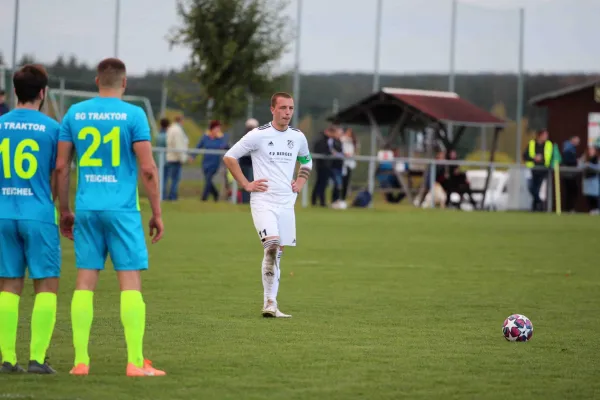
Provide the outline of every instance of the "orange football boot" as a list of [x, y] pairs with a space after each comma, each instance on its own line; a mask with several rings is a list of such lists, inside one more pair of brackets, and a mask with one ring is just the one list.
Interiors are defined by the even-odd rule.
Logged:
[[127, 368], [126, 375], [130, 377], [158, 376], [165, 376], [167, 372], [156, 369], [152, 367], [152, 362], [146, 359], [142, 368], [137, 367], [134, 363], [128, 363]]
[[89, 366], [85, 364], [81, 363], [73, 367], [70, 372], [71, 375], [85, 376], [89, 374]]

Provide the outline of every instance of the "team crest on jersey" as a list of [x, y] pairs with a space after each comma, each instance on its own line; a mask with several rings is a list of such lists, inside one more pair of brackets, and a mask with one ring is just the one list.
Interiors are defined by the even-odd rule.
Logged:
[[294, 144], [293, 140], [288, 140], [287, 143], [288, 146], [291, 150], [294, 146]]

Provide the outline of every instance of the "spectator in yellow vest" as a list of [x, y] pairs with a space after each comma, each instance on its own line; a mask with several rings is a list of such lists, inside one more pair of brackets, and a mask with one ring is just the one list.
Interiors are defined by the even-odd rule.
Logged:
[[545, 130], [541, 130], [536, 133], [536, 138], [531, 140], [523, 155], [526, 167], [531, 169], [531, 177], [528, 184], [529, 191], [533, 198], [532, 205], [532, 211], [543, 211], [543, 203], [539, 194], [541, 186], [548, 175], [548, 170], [551, 164], [553, 152], [553, 143], [548, 139], [549, 133]]

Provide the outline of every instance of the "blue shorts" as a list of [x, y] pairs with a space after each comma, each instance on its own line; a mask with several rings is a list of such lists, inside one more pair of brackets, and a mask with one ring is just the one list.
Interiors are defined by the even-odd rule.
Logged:
[[126, 212], [98, 211], [77, 211], [75, 216], [74, 237], [74, 244], [77, 268], [83, 269], [104, 270], [107, 255], [110, 254], [111, 260], [116, 271], [131, 271], [148, 269], [148, 257], [141, 215], [138, 211]]
[[27, 268], [29, 277], [33, 279], [59, 278], [61, 270], [61, 252], [59, 232], [56, 224], [30, 220], [16, 220], [0, 219], [0, 278], [24, 278]]

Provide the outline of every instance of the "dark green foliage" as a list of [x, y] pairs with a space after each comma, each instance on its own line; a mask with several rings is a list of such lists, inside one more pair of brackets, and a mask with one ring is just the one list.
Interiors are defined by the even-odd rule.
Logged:
[[193, 110], [205, 109], [211, 97], [214, 101], [212, 116], [229, 122], [244, 114], [249, 92], [259, 97], [268, 96], [273, 89], [273, 67], [285, 51], [290, 39], [288, 28], [291, 24], [281, 11], [287, 5], [287, 1], [253, 0], [179, 0], [177, 10], [182, 23], [169, 38], [172, 45], [184, 46], [192, 50], [190, 63], [185, 73], [199, 89], [193, 93], [186, 91], [177, 91], [181, 102]]

